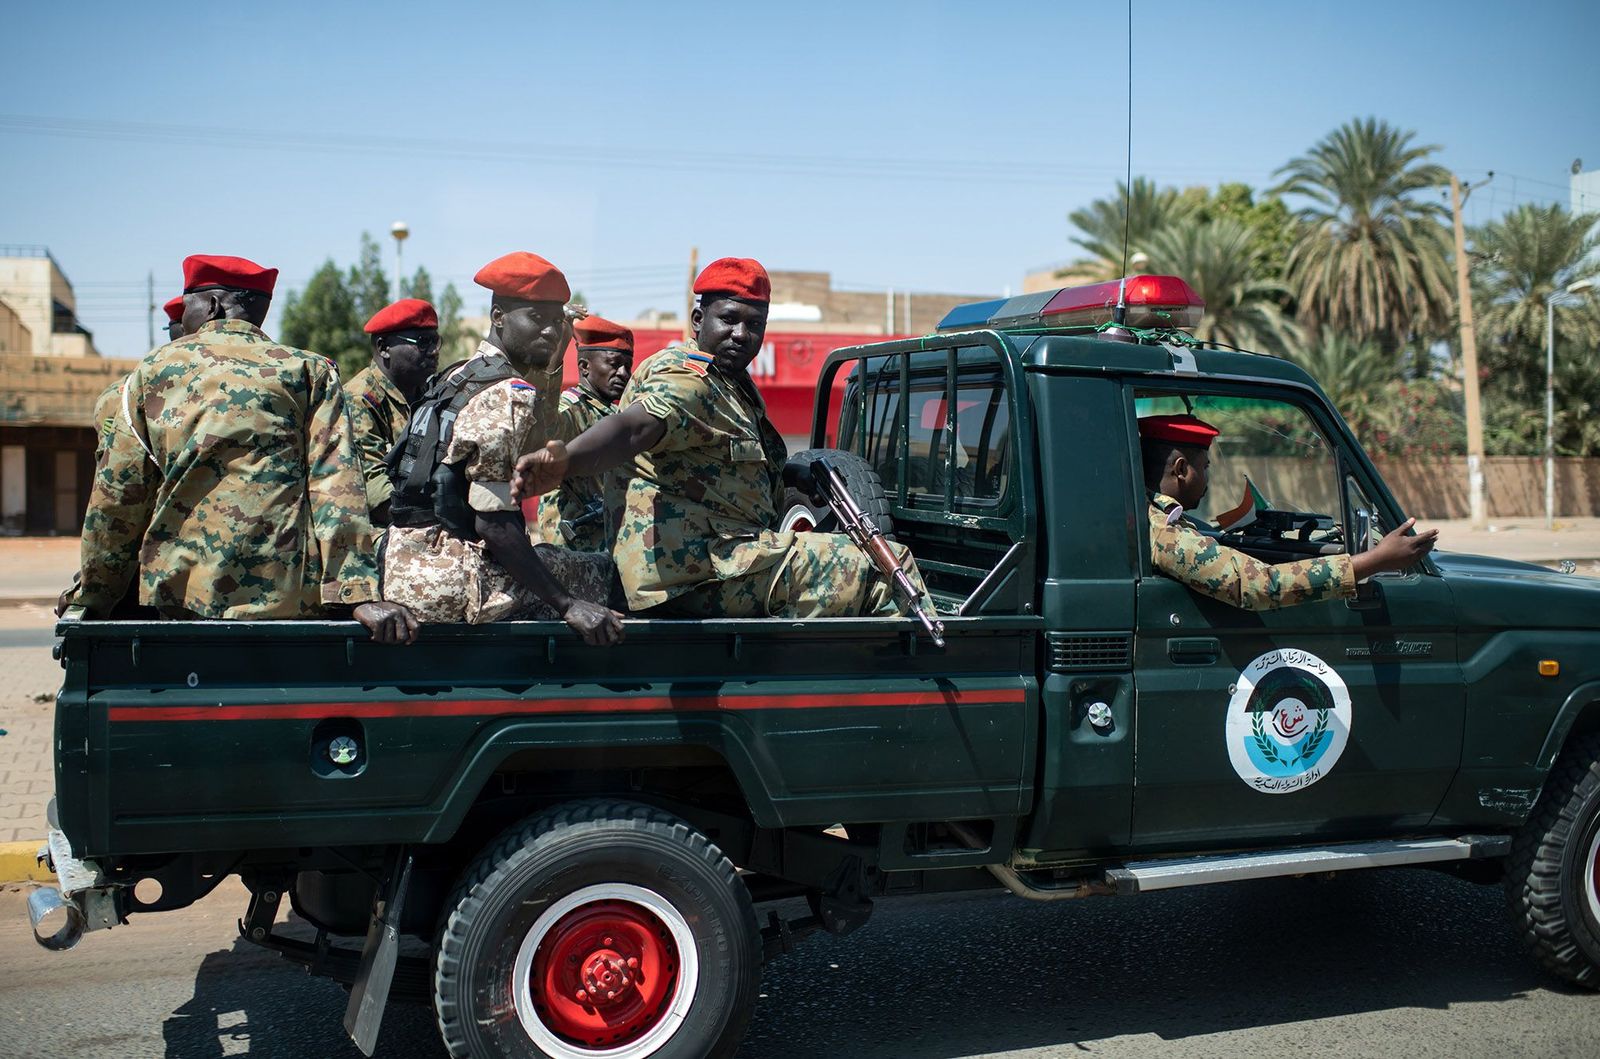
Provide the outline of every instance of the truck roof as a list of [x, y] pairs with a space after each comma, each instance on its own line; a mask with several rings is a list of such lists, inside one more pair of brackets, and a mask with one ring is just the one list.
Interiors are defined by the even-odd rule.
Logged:
[[[984, 346], [1006, 348], [1024, 369], [1239, 378], [1288, 383], [1320, 390], [1313, 378], [1292, 362], [1270, 355], [1195, 346], [1187, 335], [1173, 335], [1174, 341], [1166, 343], [1155, 341], [1127, 342], [1103, 338], [1091, 330], [1066, 333], [1037, 329], [952, 331], [932, 337], [942, 340], [936, 348], [924, 348], [911, 354], [910, 371], [942, 369], [947, 363], [947, 350], [964, 338], [991, 336]], [[977, 366], [990, 358], [975, 350], [961, 353], [957, 364]], [[873, 345], [838, 351], [837, 356], [859, 357], [872, 354], [880, 347]], [[903, 353], [908, 341], [882, 344], [884, 353]]]

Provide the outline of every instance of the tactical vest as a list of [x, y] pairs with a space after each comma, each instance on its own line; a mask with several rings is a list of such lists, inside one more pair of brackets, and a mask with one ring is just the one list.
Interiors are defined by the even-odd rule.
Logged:
[[442, 463], [458, 414], [474, 396], [499, 382], [518, 376], [504, 356], [476, 357], [465, 366], [436, 375], [422, 398], [413, 407], [407, 428], [384, 462], [393, 488], [390, 504], [390, 525], [405, 527], [442, 525], [452, 535], [469, 540], [479, 540], [473, 512], [467, 501], [468, 482], [460, 467]]

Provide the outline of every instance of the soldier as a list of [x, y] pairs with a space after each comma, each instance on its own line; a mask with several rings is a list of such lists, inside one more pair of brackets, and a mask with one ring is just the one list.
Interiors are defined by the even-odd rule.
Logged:
[[168, 318], [168, 322], [166, 326], [169, 342], [174, 341], [188, 333], [184, 330], [183, 317], [183, 295], [174, 297], [164, 304], [163, 308]]
[[[614, 552], [631, 609], [701, 617], [891, 615], [901, 613], [892, 590], [869, 559], [842, 534], [777, 532], [786, 450], [747, 371], [762, 346], [771, 286], [764, 268], [753, 260], [724, 258], [709, 265], [694, 282], [700, 300], [691, 317], [697, 337], [646, 359], [626, 389], [619, 414], [604, 418], [568, 446], [556, 441], [519, 461], [513, 489], [520, 496], [553, 489], [567, 475], [593, 475], [632, 459], [625, 504]], [[897, 557], [920, 592], [922, 579], [907, 550], [895, 544]]]
[[1279, 564], [1265, 563], [1215, 540], [1187, 523], [1184, 510], [1197, 506], [1207, 493], [1211, 443], [1221, 432], [1191, 414], [1140, 417], [1139, 430], [1146, 487], [1150, 494], [1149, 517], [1152, 567], [1198, 592], [1246, 610], [1274, 609], [1319, 600], [1354, 596], [1357, 583], [1376, 573], [1409, 570], [1433, 548], [1439, 531], [1409, 534], [1416, 520], [1410, 519], [1369, 549], [1356, 555], [1332, 555]]
[[369, 510], [374, 526], [387, 526], [392, 488], [385, 461], [409, 422], [411, 405], [421, 397], [437, 367], [440, 339], [436, 310], [428, 302], [407, 297], [376, 312], [363, 327], [373, 338], [373, 361], [344, 385], [355, 441], [362, 460]]
[[564, 275], [541, 256], [518, 251], [491, 262], [478, 272], [474, 281], [493, 292], [489, 333], [475, 355], [438, 377], [420, 401], [404, 441], [390, 464], [395, 491], [391, 499], [391, 526], [385, 543], [384, 584], [389, 596], [409, 603], [425, 621], [478, 623], [521, 618], [562, 619], [591, 645], [610, 645], [622, 640], [621, 614], [606, 605], [614, 596], [615, 570], [609, 558], [530, 542], [524, 517], [508, 486], [516, 457], [546, 439], [537, 433], [541, 398], [524, 373], [548, 379], [550, 361], [560, 362], [571, 332], [564, 304], [571, 293]]
[[137, 578], [139, 600], [169, 618], [269, 619], [322, 617], [346, 608], [382, 642], [411, 642], [417, 623], [403, 607], [379, 602], [372, 536], [361, 477], [335, 366], [319, 355], [275, 344], [261, 331], [277, 272], [241, 258], [195, 255], [186, 259], [183, 323], [191, 338], [148, 353], [124, 382], [104, 451], [99, 459], [82, 535], [80, 601], [91, 617], [105, 617]]
[[[120, 404], [124, 378], [118, 378], [97, 399], [92, 412], [92, 423], [96, 431], [95, 457], [98, 462], [111, 435]], [[165, 329], [171, 343], [186, 335], [183, 325], [183, 295], [178, 295], [166, 302], [162, 308], [169, 319]], [[59, 595], [55, 607], [55, 615], [61, 617], [67, 608], [75, 603], [81, 584], [81, 573], [75, 571], [71, 585]], [[125, 596], [118, 604], [114, 604], [108, 615], [114, 617], [135, 616], [139, 608]]]
[[[614, 405], [622, 395], [631, 374], [634, 357], [632, 330], [593, 314], [574, 325], [579, 375], [578, 385], [563, 391], [559, 407], [560, 423], [556, 437], [565, 442], [571, 440], [614, 411]], [[626, 484], [618, 473], [608, 472], [592, 478], [570, 478], [538, 500], [539, 537], [546, 541], [560, 541], [580, 552], [608, 550]]]

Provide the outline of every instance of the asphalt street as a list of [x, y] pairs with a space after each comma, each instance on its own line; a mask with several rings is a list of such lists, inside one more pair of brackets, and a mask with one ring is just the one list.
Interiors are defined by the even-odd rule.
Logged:
[[55, 639], [53, 628], [0, 628], [0, 650], [15, 649], [40, 649], [48, 651]]
[[[1266, 1056], [1581, 1057], [1600, 1055], [1600, 995], [1569, 990], [1543, 975], [1521, 951], [1508, 925], [1501, 892], [1423, 870], [1354, 873], [1331, 880], [1279, 880], [1050, 905], [1031, 904], [1003, 895], [886, 900], [865, 929], [846, 938], [813, 937], [769, 965], [742, 1059], [1027, 1059], [1085, 1054], [1114, 1057]], [[199, 905], [89, 936], [71, 953], [49, 954], [30, 941], [21, 891], [0, 893], [0, 1055], [123, 1059], [127, 1057], [304, 1056], [357, 1059], [340, 1026], [346, 993], [238, 939], [234, 921], [244, 911], [245, 893], [232, 881]], [[441, 1059], [430, 1007], [399, 1004], [388, 1011], [377, 1054], [388, 1059]]]

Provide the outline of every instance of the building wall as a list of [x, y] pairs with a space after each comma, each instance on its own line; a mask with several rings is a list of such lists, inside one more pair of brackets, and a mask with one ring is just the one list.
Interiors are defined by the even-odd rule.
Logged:
[[16, 311], [4, 302], [0, 300], [0, 353], [30, 353], [33, 348], [33, 337], [31, 331]]
[[[7, 349], [47, 356], [99, 356], [90, 336], [78, 330], [75, 293], [67, 278], [45, 247], [0, 247], [0, 301], [10, 307], [31, 335], [33, 347], [24, 349], [7, 345]], [[58, 319], [57, 305], [64, 310], [65, 320]]]

